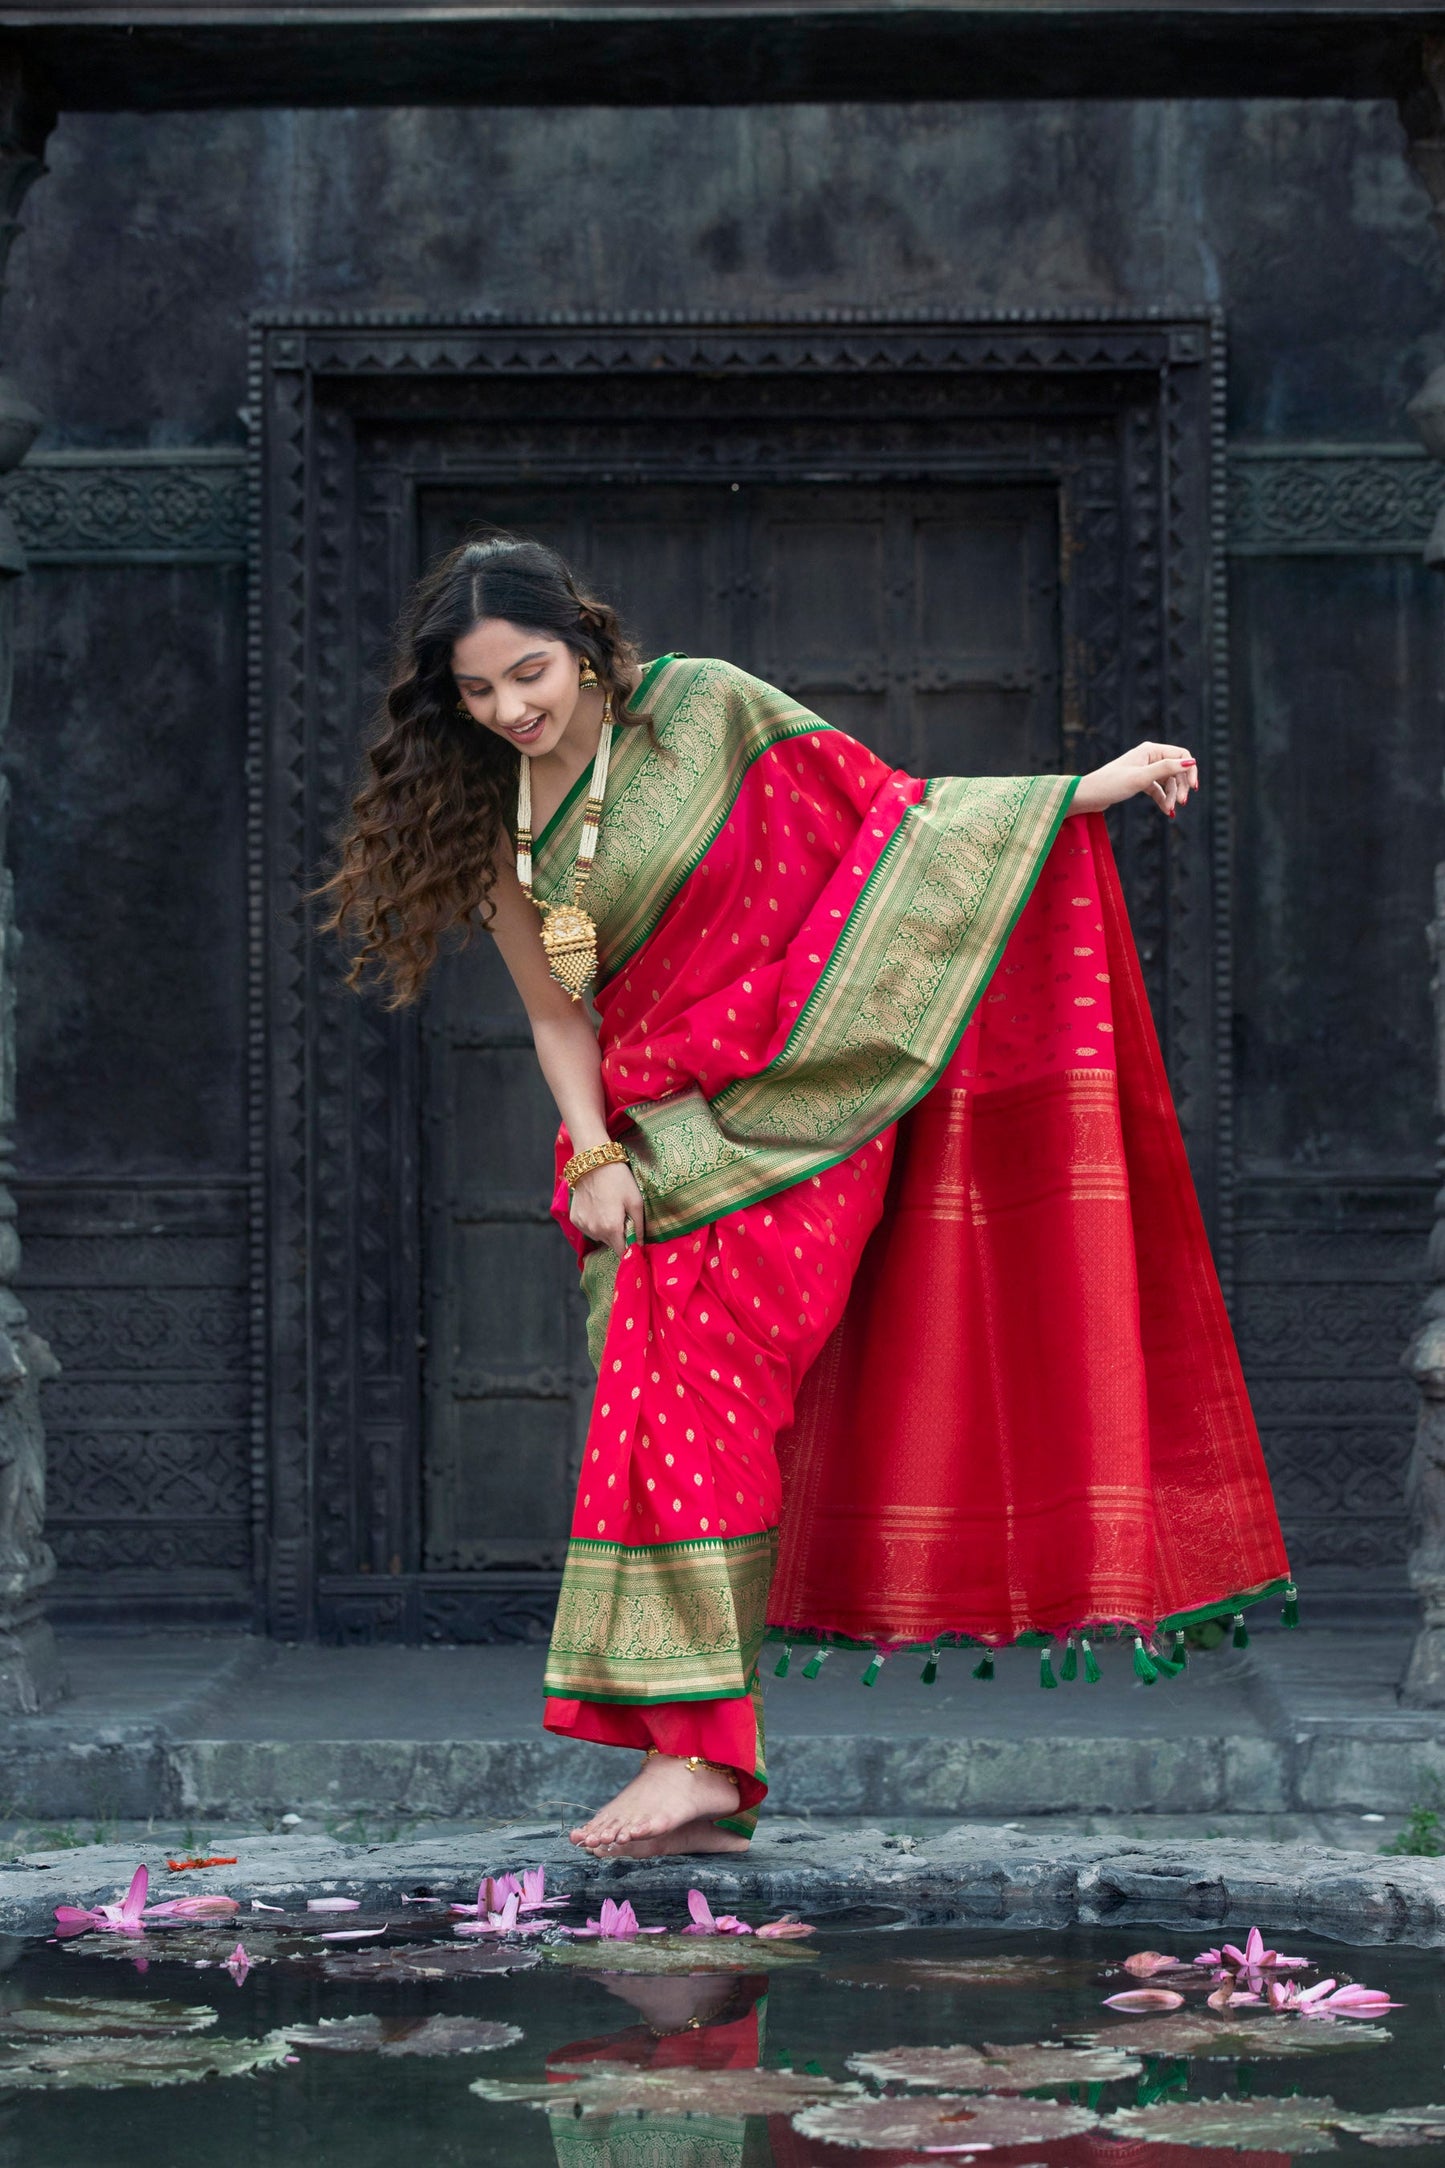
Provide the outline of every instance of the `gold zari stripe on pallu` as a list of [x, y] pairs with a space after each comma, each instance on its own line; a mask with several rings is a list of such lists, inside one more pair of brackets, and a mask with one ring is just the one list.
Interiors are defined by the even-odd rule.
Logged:
[[[604, 815], [586, 905], [598, 928], [600, 985], [644, 943], [723, 825], [752, 761], [786, 739], [830, 730], [830, 725], [787, 696], [723, 660], [669, 658], [639, 689], [640, 703], [651, 714], [659, 745], [655, 749], [641, 725], [615, 732]], [[538, 899], [555, 902], [570, 881], [581, 833], [582, 801], [579, 795], [548, 828], [534, 849], [533, 886]]]
[[569, 1547], [546, 1670], [545, 1691], [552, 1697], [626, 1703], [730, 1698], [745, 1695], [762, 1645], [776, 1549], [776, 1531], [764, 1531], [737, 1538], [641, 1547], [574, 1539]]
[[637, 1129], [627, 1139], [646, 1199], [649, 1238], [671, 1238], [775, 1193], [841, 1160], [906, 1112], [937, 1080], [978, 1003], [1069, 807], [1077, 777], [930, 780], [922, 800], [905, 811], [850, 914], [838, 943], [778, 1057], [759, 1074], [728, 1085], [711, 1102], [695, 1089], [655, 1105], [635, 1104], [627, 1110]]

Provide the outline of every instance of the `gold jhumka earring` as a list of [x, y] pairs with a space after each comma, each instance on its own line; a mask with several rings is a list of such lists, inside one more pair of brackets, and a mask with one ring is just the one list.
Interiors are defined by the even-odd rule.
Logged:
[[600, 682], [589, 659], [584, 655], [580, 657], [579, 690], [597, 689]]

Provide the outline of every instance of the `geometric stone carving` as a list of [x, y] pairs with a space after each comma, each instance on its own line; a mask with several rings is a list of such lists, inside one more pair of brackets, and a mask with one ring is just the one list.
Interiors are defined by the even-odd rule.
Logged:
[[[44, 1538], [45, 1466], [39, 1386], [59, 1369], [45, 1344], [31, 1328], [14, 1284], [19, 1262], [11, 1179], [14, 1102], [16, 927], [5, 837], [9, 790], [0, 790], [0, 1711], [33, 1713], [53, 1703], [65, 1689], [54, 1640], [42, 1606], [42, 1593], [56, 1567]], [[18, 208], [30, 184], [42, 172], [41, 150], [55, 115], [39, 106], [18, 60], [0, 58], [0, 280], [18, 225]], [[0, 512], [0, 741], [8, 727], [13, 663], [13, 586], [26, 562], [10, 522]], [[11, 380], [0, 375], [0, 473], [19, 465], [39, 429], [40, 418]]]

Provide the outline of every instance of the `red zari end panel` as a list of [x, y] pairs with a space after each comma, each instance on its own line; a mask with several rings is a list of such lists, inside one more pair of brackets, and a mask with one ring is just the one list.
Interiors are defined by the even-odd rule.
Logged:
[[1180, 1136], [1102, 818], [1067, 820], [978, 1009], [941, 1081], [904, 1120], [884, 1217], [865, 1253], [844, 1318], [802, 1387], [794, 1429], [778, 1441], [785, 1480], [782, 1551], [768, 1615], [778, 1626], [888, 1644], [959, 1632], [992, 1640], [1110, 1620], [1142, 1626], [1280, 1578], [1288, 1571], [1264, 1466]]

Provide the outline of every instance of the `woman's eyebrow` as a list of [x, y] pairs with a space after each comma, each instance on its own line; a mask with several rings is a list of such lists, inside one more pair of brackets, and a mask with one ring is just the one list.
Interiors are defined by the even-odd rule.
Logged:
[[[530, 651], [511, 665], [503, 674], [509, 675], [531, 663], [545, 658], [546, 650]], [[489, 681], [479, 674], [462, 671], [455, 674], [460, 681], [476, 684], [485, 684]]]

